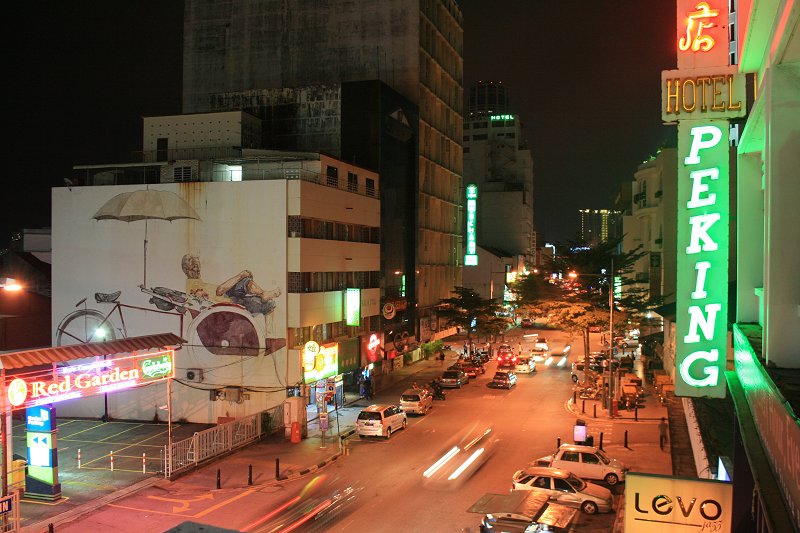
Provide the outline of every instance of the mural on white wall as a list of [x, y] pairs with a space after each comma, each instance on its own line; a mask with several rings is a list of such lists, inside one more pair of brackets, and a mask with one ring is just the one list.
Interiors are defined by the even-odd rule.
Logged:
[[[302, 379], [298, 361], [288, 357], [286, 343], [286, 182], [263, 181], [162, 184], [59, 188], [53, 189], [53, 345], [75, 344], [170, 332], [187, 340], [176, 354], [176, 375], [173, 399], [173, 416], [195, 422], [215, 422], [218, 416], [241, 416], [274, 406], [285, 399], [286, 388]], [[107, 396], [107, 411], [111, 417], [142, 420], [164, 415], [165, 385], [156, 384]], [[61, 411], [70, 416], [102, 416], [106, 408], [101, 397], [65, 402]], [[209, 400], [209, 391], [220, 391], [227, 387], [243, 388], [249, 399], [237, 402]]]
[[[258, 284], [250, 270], [244, 270], [217, 285], [201, 279], [201, 260], [197, 254], [187, 253], [181, 258], [180, 267], [186, 277], [185, 289], [161, 286], [147, 287], [148, 224], [156, 232], [163, 233], [150, 221], [202, 220], [196, 211], [181, 197], [172, 191], [144, 189], [116, 194], [99, 208], [92, 218], [96, 220], [111, 220], [143, 223], [143, 282], [137, 288], [150, 296], [148, 302], [164, 314], [179, 317], [181, 335], [186, 336], [192, 346], [201, 345], [214, 355], [234, 355], [245, 356], [266, 355], [287, 345], [285, 338], [277, 337], [273, 319], [277, 299], [282, 293], [278, 286], [266, 290]], [[125, 308], [138, 309], [119, 300], [122, 290], [109, 293], [95, 292], [94, 299], [99, 304], [112, 304], [110, 312], [86, 308], [69, 313], [59, 324], [56, 335], [56, 345], [104, 341], [129, 336], [125, 326]]]

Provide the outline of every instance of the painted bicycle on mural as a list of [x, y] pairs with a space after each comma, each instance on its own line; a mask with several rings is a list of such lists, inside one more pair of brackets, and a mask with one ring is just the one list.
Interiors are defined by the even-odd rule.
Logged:
[[[110, 341], [129, 337], [126, 313], [146, 311], [174, 317], [174, 321], [170, 326], [178, 331], [188, 342], [189, 346], [202, 346], [212, 354], [250, 356], [270, 353], [286, 345], [285, 339], [268, 337], [268, 325], [275, 305], [269, 306], [249, 300], [247, 294], [239, 301], [210, 295], [195, 283], [191, 283], [188, 292], [164, 287], [147, 287], [139, 284], [138, 289], [149, 296], [150, 308], [121, 302], [122, 291], [107, 293], [98, 292], [94, 294], [96, 308], [85, 307], [86, 297], [77, 303], [76, 307], [85, 306], [66, 315], [57, 326], [56, 345]], [[248, 271], [242, 271], [236, 283], [246, 283]]]

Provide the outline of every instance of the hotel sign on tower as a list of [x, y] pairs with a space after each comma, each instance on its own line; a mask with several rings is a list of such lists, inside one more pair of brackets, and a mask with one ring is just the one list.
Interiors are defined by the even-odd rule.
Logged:
[[728, 278], [730, 213], [729, 206], [729, 119], [745, 115], [745, 79], [729, 61], [728, 10], [725, 0], [704, 2], [678, 0], [676, 47], [678, 70], [661, 72], [662, 120], [678, 125], [677, 246], [675, 395], [720, 398], [725, 396], [724, 372], [727, 354]]

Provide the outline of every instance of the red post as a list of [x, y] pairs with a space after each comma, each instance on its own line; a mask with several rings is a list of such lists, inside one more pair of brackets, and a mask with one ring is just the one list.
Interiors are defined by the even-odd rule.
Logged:
[[113, 473], [114, 469], [114, 464], [113, 449], [110, 453], [110, 469]]

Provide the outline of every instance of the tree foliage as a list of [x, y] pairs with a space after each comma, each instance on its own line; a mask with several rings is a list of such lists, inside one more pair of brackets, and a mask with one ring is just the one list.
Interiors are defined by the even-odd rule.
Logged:
[[505, 331], [507, 320], [497, 315], [503, 308], [497, 301], [482, 298], [472, 289], [465, 287], [455, 287], [453, 292], [455, 296], [440, 300], [438, 307], [439, 316], [447, 320], [448, 325], [460, 327], [467, 332], [468, 342], [471, 338], [473, 333], [480, 335], [497, 335]]

